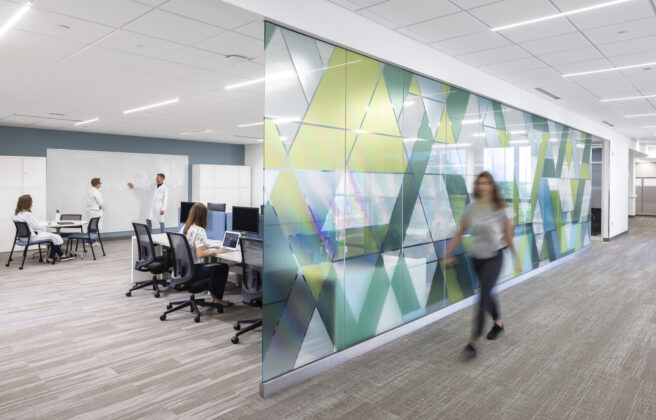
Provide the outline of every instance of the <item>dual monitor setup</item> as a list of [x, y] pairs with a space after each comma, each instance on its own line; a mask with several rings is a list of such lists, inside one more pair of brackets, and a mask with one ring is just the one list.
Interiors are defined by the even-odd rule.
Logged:
[[[259, 219], [261, 208], [253, 207], [232, 206], [232, 230], [239, 232], [253, 233], [257, 234], [259, 226]], [[192, 202], [181, 202], [180, 215], [180, 223], [182, 224], [186, 223], [191, 207], [196, 203]], [[208, 210], [226, 212], [226, 204], [222, 203], [208, 203]]]

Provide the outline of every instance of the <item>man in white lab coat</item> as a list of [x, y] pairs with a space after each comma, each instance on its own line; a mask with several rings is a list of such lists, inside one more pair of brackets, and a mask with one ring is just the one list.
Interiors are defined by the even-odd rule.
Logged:
[[100, 217], [98, 228], [102, 228], [103, 222], [104, 202], [101, 194], [99, 190], [102, 184], [100, 178], [93, 178], [91, 181], [91, 186], [88, 190], [86, 194], [86, 198], [87, 206], [86, 204], [87, 215], [89, 219], [96, 217]]
[[[164, 217], [168, 202], [168, 187], [164, 184], [165, 176], [163, 173], [158, 173], [156, 179], [156, 184], [150, 204], [149, 212], [146, 220], [148, 228], [152, 233], [152, 221], [156, 221], [159, 222], [161, 233], [165, 233], [165, 221]], [[134, 188], [134, 184], [128, 182], [128, 185], [131, 189]]]

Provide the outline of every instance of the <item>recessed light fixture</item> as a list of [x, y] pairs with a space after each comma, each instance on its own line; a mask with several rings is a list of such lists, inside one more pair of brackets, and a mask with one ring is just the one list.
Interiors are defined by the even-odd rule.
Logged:
[[99, 119], [97, 116], [96, 118], [87, 120], [85, 121], [77, 122], [73, 125], [77, 126], [84, 125], [98, 121]]
[[542, 17], [502, 26], [494, 28], [492, 28], [492, 31], [499, 31], [513, 28], [526, 25], [545, 21], [561, 17], [568, 16], [594, 10], [627, 2], [632, 0], [616, 0], [591, 6], [572, 10], [567, 12], [565, 12], [549, 15]]
[[646, 114], [637, 114], [627, 115], [624, 117], [629, 118], [634, 118], [645, 117], [656, 116], [656, 113], [648, 113]]
[[167, 105], [177, 103], [180, 99], [176, 97], [176, 98], [152, 104], [146, 105], [144, 106], [123, 111], [123, 114], [128, 114], [142, 111], [150, 109]]
[[18, 21], [30, 10], [31, 4], [26, 4], [18, 10], [11, 18], [0, 27], [0, 38]]
[[563, 77], [572, 77], [585, 75], [603, 73], [607, 72], [616, 71], [626, 70], [638, 68], [644, 68], [645, 66], [656, 65], [656, 62], [650, 62], [648, 63], [644, 63], [633, 65], [621, 66], [595, 70], [583, 72], [564, 74]]
[[601, 102], [613, 102], [617, 101], [634, 100], [639, 99], [656, 98], [656, 94], [652, 95], [647, 95], [637, 96], [627, 97], [617, 98], [601, 99]]
[[254, 126], [259, 126], [264, 124], [263, 120], [262, 122], [251, 123], [243, 124], [238, 125], [238, 128], [242, 128]]
[[622, 35], [627, 33], [627, 31], [625, 30], [621, 30], [617, 32], [618, 35]]
[[540, 87], [536, 87], [535, 90], [536, 90], [543, 94], [552, 98], [553, 99], [557, 100], [561, 99], [560, 97]]
[[601, 122], [611, 127], [612, 127], [615, 125], [605, 120], [604, 120]]
[[68, 25], [60, 24], [56, 26], [63, 29], [69, 30], [71, 28]]

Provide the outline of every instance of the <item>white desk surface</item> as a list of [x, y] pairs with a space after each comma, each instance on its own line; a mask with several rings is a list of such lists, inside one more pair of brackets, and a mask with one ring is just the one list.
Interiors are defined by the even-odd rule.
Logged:
[[78, 228], [88, 224], [88, 221], [83, 220], [75, 221], [71, 221], [73, 220], [69, 221], [66, 221], [69, 223], [61, 224], [53, 221], [49, 222], [45, 222], [41, 223], [41, 226], [45, 228], [51, 228], [55, 229], [66, 228]]
[[[242, 261], [240, 248], [238, 247], [236, 251], [231, 251], [224, 253], [220, 254], [216, 254], [214, 257], [219, 259], [236, 263], [241, 263]], [[170, 246], [167, 235], [164, 233], [160, 233], [156, 234], [150, 234], [154, 244], [162, 246]], [[207, 243], [211, 246], [221, 246], [223, 241], [219, 240], [215, 240], [209, 239]]]

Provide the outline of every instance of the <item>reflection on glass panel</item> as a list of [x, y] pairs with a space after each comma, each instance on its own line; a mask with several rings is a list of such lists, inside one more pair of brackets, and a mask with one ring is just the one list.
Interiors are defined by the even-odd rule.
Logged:
[[520, 262], [519, 271], [507, 251], [499, 281], [504, 281], [572, 253], [589, 244], [592, 181], [590, 164], [591, 140], [588, 134], [408, 71], [267, 23], [265, 36], [264, 213], [263, 377], [266, 381], [474, 295], [479, 284], [469, 254], [473, 240], [467, 233], [456, 251], [457, 263], [447, 269], [442, 263], [447, 242], [455, 235], [466, 207], [473, 202], [473, 179], [483, 170], [493, 173], [504, 201], [515, 210], [515, 244]]

